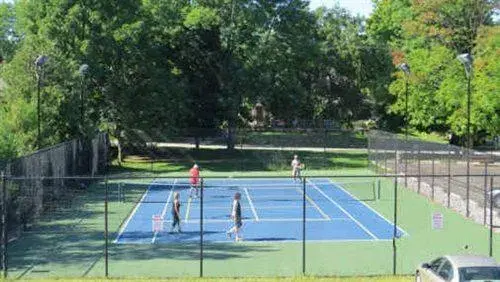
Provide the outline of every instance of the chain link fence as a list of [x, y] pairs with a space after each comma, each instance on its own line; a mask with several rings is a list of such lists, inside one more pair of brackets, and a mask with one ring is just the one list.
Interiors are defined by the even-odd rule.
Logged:
[[[414, 192], [402, 186], [404, 175], [386, 174], [332, 175], [320, 177], [304, 177], [295, 181], [281, 177], [202, 177], [196, 194], [191, 190], [189, 178], [109, 175], [89, 177], [44, 177], [54, 183], [85, 180], [92, 184], [84, 191], [72, 194], [72, 202], [61, 201], [56, 209], [44, 209], [32, 223], [17, 236], [7, 237], [7, 228], [2, 228], [2, 263], [5, 276], [12, 278], [51, 277], [113, 277], [118, 278], [141, 277], [243, 277], [316, 275], [315, 276], [411, 274], [417, 264], [445, 253], [472, 253], [499, 257], [498, 244], [500, 238], [491, 231], [499, 224], [492, 221], [486, 229], [473, 224], [454, 213], [434, 206]], [[10, 224], [7, 213], [11, 208], [7, 188], [18, 186], [28, 181], [41, 181], [35, 177], [3, 177], [2, 186], [3, 193], [2, 218]], [[244, 241], [234, 242], [234, 233], [227, 233], [235, 224], [231, 216], [236, 192], [240, 194], [243, 226], [239, 234]], [[174, 199], [178, 193], [180, 204], [180, 232], [172, 228]], [[489, 174], [488, 187], [491, 191], [499, 180]], [[436, 211], [442, 215], [441, 227], [434, 227]], [[487, 206], [491, 214], [499, 211]]]
[[405, 176], [399, 179], [405, 187], [429, 198], [434, 201], [454, 210], [465, 216], [470, 218], [479, 223], [485, 225], [489, 222], [488, 200], [491, 194], [488, 187], [489, 175], [500, 175], [500, 154], [494, 151], [486, 152], [474, 150], [447, 144], [423, 141], [413, 137], [407, 138], [403, 136], [381, 131], [371, 131], [368, 135], [368, 154], [369, 164], [374, 171], [380, 174], [393, 173]]
[[78, 176], [91, 176], [103, 175], [106, 171], [108, 163], [108, 155], [109, 141], [106, 133], [100, 133], [90, 140], [73, 140], [40, 150], [32, 154], [7, 162], [3, 171], [6, 177], [19, 177], [24, 179], [7, 184], [6, 188], [5, 201], [8, 207], [7, 212], [7, 220], [9, 224], [9, 237], [18, 237], [24, 230], [28, 230], [45, 211], [55, 211], [59, 209], [71, 208], [75, 193], [82, 193], [91, 183], [86, 179], [72, 179], [67, 177]]

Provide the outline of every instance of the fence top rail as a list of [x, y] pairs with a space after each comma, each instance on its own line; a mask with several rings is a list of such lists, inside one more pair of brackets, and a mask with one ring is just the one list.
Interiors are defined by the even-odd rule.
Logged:
[[[109, 176], [111, 175], [91, 176], [76, 176], [54, 177], [24, 177], [3, 175], [3, 179], [9, 181], [34, 180], [55, 180], [59, 179], [76, 180], [112, 180], [135, 179], [188, 179], [190, 176], [165, 176], [157, 174], [150, 174], [152, 175], [131, 176], [123, 175]], [[485, 174], [405, 174], [385, 174], [379, 175], [371, 174], [362, 175], [330, 174], [320, 175], [304, 176], [302, 177], [308, 179], [319, 178], [395, 178], [414, 177], [492, 177], [496, 177], [500, 176], [494, 173], [489, 173]], [[283, 176], [274, 175], [272, 176], [210, 176], [200, 177], [200, 179], [275, 179], [289, 178], [289, 176]]]

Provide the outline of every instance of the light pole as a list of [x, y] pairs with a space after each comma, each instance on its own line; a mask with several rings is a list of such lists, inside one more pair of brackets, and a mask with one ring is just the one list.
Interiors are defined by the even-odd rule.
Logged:
[[39, 150], [41, 147], [41, 112], [40, 105], [42, 81], [43, 71], [43, 67], [47, 61], [48, 57], [44, 55], [40, 55], [36, 58], [35, 63], [35, 65], [37, 77], [37, 140], [36, 145]]
[[84, 97], [85, 81], [85, 77], [89, 70], [89, 66], [86, 64], [82, 64], [79, 68], [79, 74], [81, 78], [81, 82], [80, 101], [80, 128], [81, 134], [83, 137], [84, 133]]
[[457, 58], [464, 66], [467, 79], [467, 127], [466, 131], [467, 137], [467, 145], [466, 143], [467, 151], [467, 179], [466, 186], [467, 184], [466, 195], [466, 216], [469, 217], [470, 215], [469, 203], [470, 193], [470, 151], [472, 143], [471, 141], [470, 124], [470, 119], [471, 97], [471, 91], [470, 87], [471, 83], [472, 67], [473, 60], [472, 56], [468, 53], [464, 53], [457, 56]]
[[[405, 141], [406, 145], [405, 147], [408, 147], [408, 127], [409, 121], [408, 100], [408, 89], [409, 83], [410, 67], [407, 63], [403, 63], [398, 67], [404, 72], [405, 76]], [[407, 187], [407, 176], [408, 160], [406, 156], [405, 157], [405, 187]], [[405, 154], [407, 149], [405, 148]]]

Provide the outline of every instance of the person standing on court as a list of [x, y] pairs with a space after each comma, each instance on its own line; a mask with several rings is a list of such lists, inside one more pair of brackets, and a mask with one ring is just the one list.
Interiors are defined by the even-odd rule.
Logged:
[[192, 168], [191, 168], [189, 172], [190, 176], [190, 181], [189, 179], [190, 187], [190, 193], [189, 197], [192, 198], [193, 196], [193, 194], [195, 194], [195, 198], [198, 198], [198, 191], [200, 179], [200, 173], [199, 168], [197, 164], [194, 164]]
[[231, 219], [233, 220], [234, 224], [234, 225], [231, 229], [226, 232], [228, 237], [230, 238], [233, 233], [235, 236], [235, 241], [237, 242], [242, 240], [240, 232], [242, 226], [241, 205], [240, 203], [241, 195], [239, 192], [235, 192], [234, 199], [232, 204]]
[[181, 231], [180, 220], [180, 207], [181, 205], [180, 200], [180, 196], [178, 192], [175, 192], [174, 195], [174, 199], [172, 207], [172, 212], [173, 220], [171, 230], [171, 232], [175, 232], [174, 231], [177, 226], [177, 232], [179, 233], [183, 232]]
[[301, 174], [301, 166], [302, 166], [300, 161], [298, 157], [298, 155], [294, 155], [294, 158], [291, 163], [292, 169], [292, 177], [294, 181], [296, 181], [298, 177], [300, 180]]

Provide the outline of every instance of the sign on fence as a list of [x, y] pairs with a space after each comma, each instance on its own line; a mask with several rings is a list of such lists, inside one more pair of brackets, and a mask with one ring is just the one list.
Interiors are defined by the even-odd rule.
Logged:
[[436, 230], [443, 229], [443, 225], [444, 221], [443, 214], [438, 212], [434, 212], [432, 216], [432, 229]]

